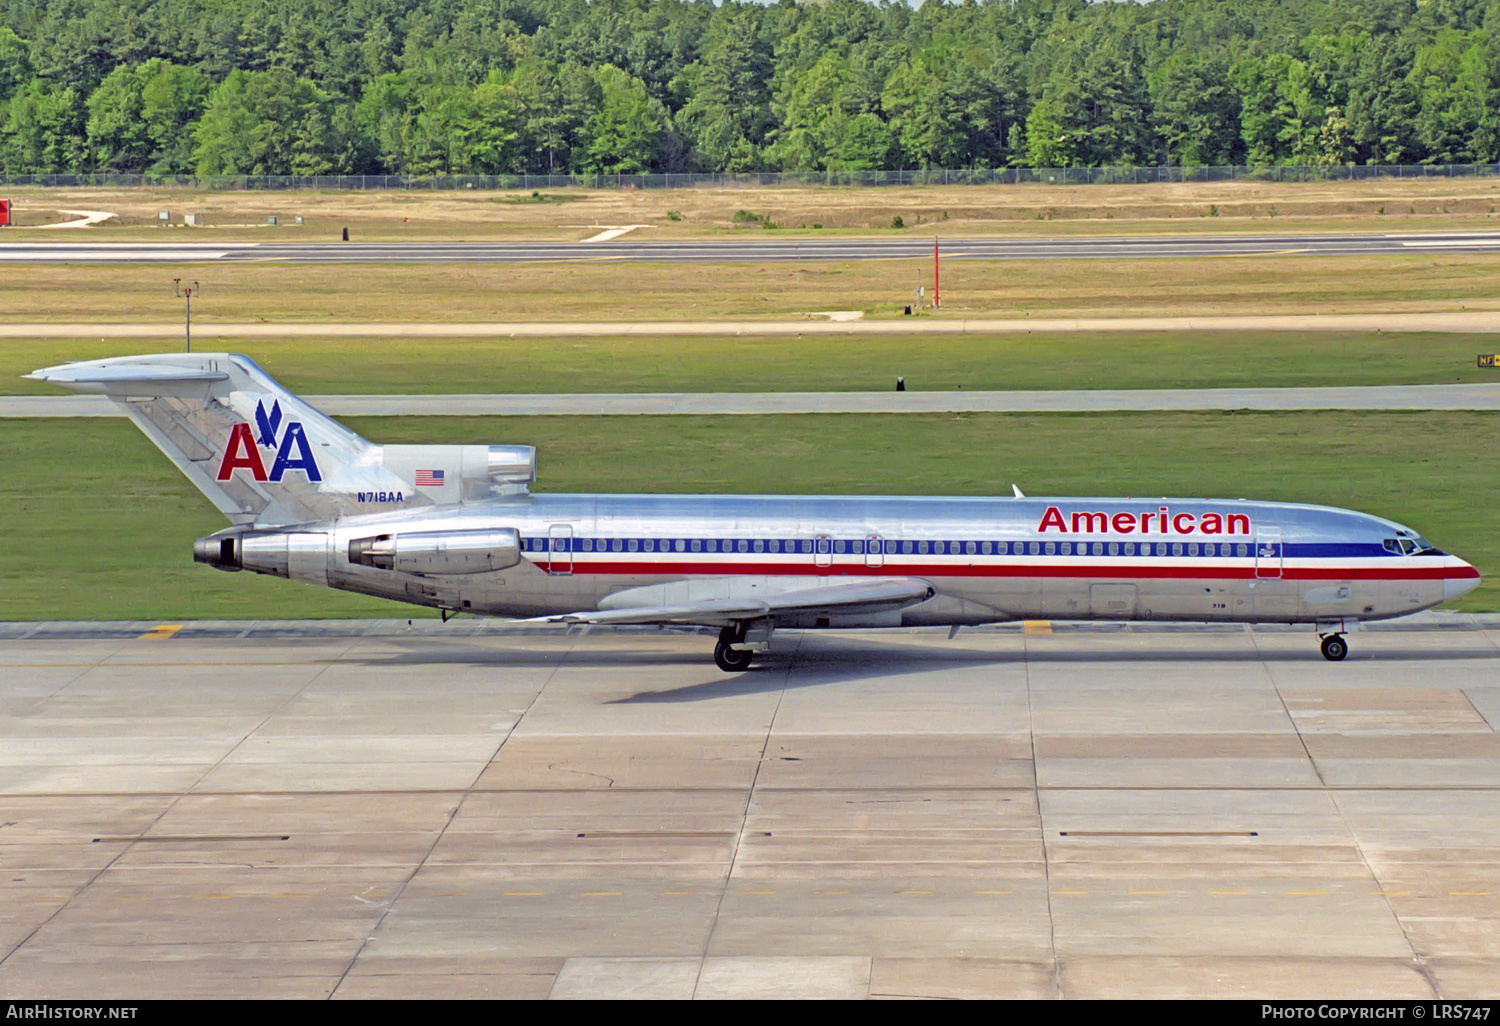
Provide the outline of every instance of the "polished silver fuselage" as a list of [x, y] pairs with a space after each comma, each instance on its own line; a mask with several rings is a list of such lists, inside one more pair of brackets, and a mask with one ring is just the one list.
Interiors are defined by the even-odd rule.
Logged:
[[[929, 600], [897, 611], [776, 618], [779, 626], [829, 627], [978, 624], [1016, 618], [1339, 623], [1389, 618], [1435, 605], [1472, 589], [1479, 575], [1467, 562], [1442, 552], [1413, 553], [1389, 542], [1412, 533], [1391, 521], [1345, 510], [1292, 504], [1198, 499], [948, 498], [544, 494], [360, 516], [290, 528], [288, 577], [454, 611], [509, 617], [547, 616], [608, 607], [610, 596], [655, 585], [672, 586], [680, 600], [731, 599], [746, 593], [854, 578], [918, 578], [934, 588]], [[413, 574], [359, 565], [349, 559], [350, 544], [380, 534], [514, 528], [522, 538], [522, 560], [508, 569], [478, 574]]]

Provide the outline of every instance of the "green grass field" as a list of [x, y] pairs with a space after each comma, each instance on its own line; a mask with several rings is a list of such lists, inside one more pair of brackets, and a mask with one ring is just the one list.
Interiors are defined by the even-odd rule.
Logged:
[[[1454, 608], [1500, 610], [1500, 533], [1493, 528], [1500, 487], [1490, 446], [1500, 415], [1411, 413], [1206, 414], [557, 418], [354, 418], [349, 426], [377, 442], [525, 443], [539, 446], [539, 491], [923, 494], [1007, 494], [1013, 481], [1031, 495], [1224, 496], [1324, 503], [1391, 517], [1476, 564], [1488, 579]], [[136, 430], [124, 420], [14, 420], [0, 426], [0, 619], [197, 619], [424, 615], [421, 610], [249, 574], [227, 574], [190, 563], [191, 540], [225, 525], [222, 519]]]
[[[905, 260], [659, 263], [612, 260], [603, 252], [600, 260], [517, 263], [306, 264], [274, 261], [224, 261], [190, 264], [132, 263], [0, 264], [0, 306], [10, 323], [179, 324], [185, 310], [172, 281], [195, 282], [194, 324], [230, 323], [515, 322], [769, 320], [831, 310], [863, 311], [871, 318], [896, 318], [918, 289], [933, 286], [930, 254]], [[1360, 256], [1282, 255], [1169, 259], [946, 260], [942, 272], [943, 319], [1014, 317], [1222, 316], [1280, 314], [1496, 310], [1500, 253], [1425, 254], [1416, 252]]]
[[[1500, 335], [1224, 332], [1220, 333], [854, 336], [779, 337], [771, 336], [510, 339], [328, 339], [254, 340], [225, 347], [248, 354], [286, 386], [301, 393], [466, 393], [886, 390], [902, 375], [912, 390], [953, 390], [1238, 387], [1407, 384], [1500, 381], [1500, 371], [1476, 368], [1475, 354], [1500, 352]], [[0, 342], [0, 394], [63, 394], [56, 387], [20, 378], [44, 365], [162, 350], [161, 342], [112, 340], [23, 340]]]

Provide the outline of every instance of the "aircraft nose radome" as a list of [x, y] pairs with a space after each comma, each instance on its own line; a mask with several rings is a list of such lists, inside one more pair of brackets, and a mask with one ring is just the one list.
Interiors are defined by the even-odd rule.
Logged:
[[1470, 592], [1479, 584], [1481, 579], [1477, 570], [1466, 562], [1459, 560], [1457, 563], [1456, 572], [1444, 579], [1443, 601], [1450, 601]]

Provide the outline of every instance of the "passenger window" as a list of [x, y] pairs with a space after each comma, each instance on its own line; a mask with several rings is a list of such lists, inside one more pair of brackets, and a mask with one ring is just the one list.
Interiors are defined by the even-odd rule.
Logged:
[[753, 541], [753, 551], [759, 553], [764, 550], [764, 541], [758, 539]]
[[971, 541], [965, 544], [965, 553], [972, 555], [977, 553], [977, 547], [976, 543]]
[[1039, 543], [1035, 542], [1030, 542], [1028, 546], [1029, 554], [1032, 555], [1038, 555], [1040, 551]]
[[1124, 543], [1124, 554], [1127, 556], [1135, 556], [1135, 543]]
[[1051, 542], [1044, 543], [1044, 554], [1049, 555], [1055, 554], [1055, 543]]
[[1240, 543], [1235, 546], [1237, 556], [1242, 557], [1248, 556], [1248, 546], [1244, 543]]
[[989, 555], [992, 551], [992, 543], [988, 542], [981, 543], [981, 550], [982, 554]]
[[743, 553], [749, 551], [749, 545], [748, 540], [739, 540], [737, 544], [737, 551]]
[[647, 552], [653, 552], [655, 549], [655, 539], [646, 539], [643, 543], [643, 549]]
[[702, 551], [702, 540], [698, 539], [693, 539], [691, 542], [691, 551], [696, 552]]
[[627, 550], [633, 552], [638, 551], [638, 539], [629, 539], [627, 543]]
[[919, 554], [926, 554], [928, 551], [928, 547], [929, 543], [926, 541], [919, 541], [917, 547]]
[[913, 543], [909, 541], [901, 542], [901, 549], [902, 553], [909, 554], [913, 552]]
[[1157, 543], [1156, 548], [1156, 556], [1163, 556], [1167, 555], [1167, 547], [1166, 543]]
[[1183, 547], [1182, 543], [1173, 543], [1172, 548], [1172, 554], [1175, 556], [1183, 556]]
[[1115, 556], [1119, 554], [1119, 543], [1109, 543], [1108, 550], [1108, 554], [1111, 556]]
[[1060, 544], [1060, 551], [1062, 555], [1072, 555], [1072, 544], [1069, 542], [1064, 542]]
[[1189, 543], [1188, 548], [1188, 555], [1194, 557], [1198, 556], [1198, 543]]

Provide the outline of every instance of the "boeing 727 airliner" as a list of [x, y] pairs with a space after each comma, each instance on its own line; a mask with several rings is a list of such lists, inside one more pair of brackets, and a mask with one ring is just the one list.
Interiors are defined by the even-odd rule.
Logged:
[[1348, 654], [1344, 634], [1358, 624], [1422, 610], [1467, 593], [1480, 581], [1475, 568], [1394, 522], [1337, 508], [1237, 500], [1061, 498], [949, 498], [531, 494], [536, 450], [525, 446], [380, 446], [364, 440], [276, 384], [250, 358], [229, 354], [166, 354], [68, 364], [37, 371], [29, 377], [112, 398], [230, 521], [232, 527], [194, 542], [194, 559], [223, 570], [257, 572], [457, 612], [591, 624], [686, 624], [721, 628], [714, 659], [726, 671], [745, 670], [776, 628], [855, 628], [981, 624], [1020, 619], [1299, 623], [1313, 626], [1330, 661]]

